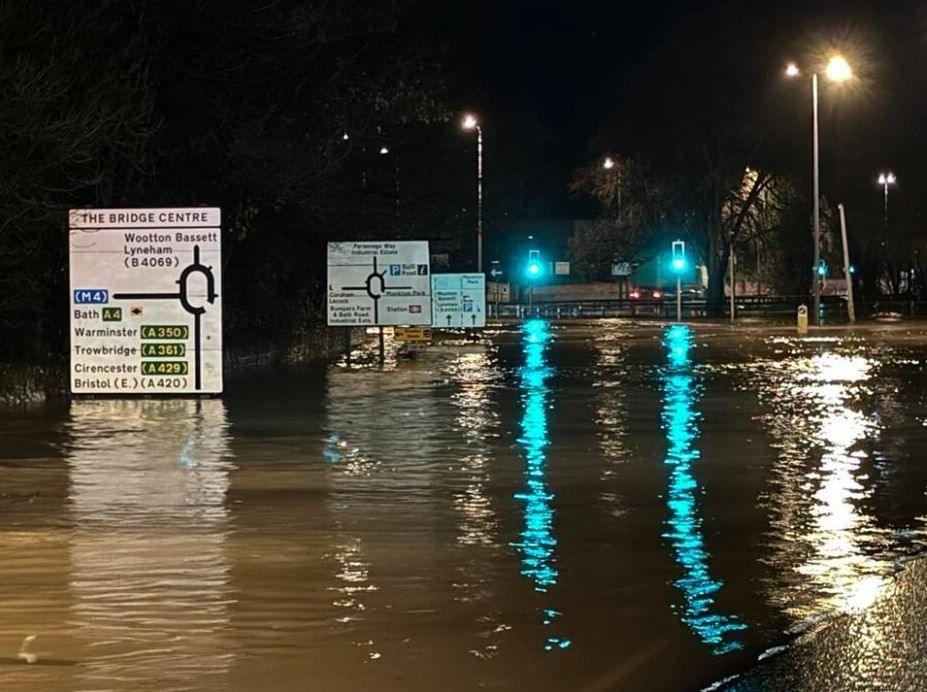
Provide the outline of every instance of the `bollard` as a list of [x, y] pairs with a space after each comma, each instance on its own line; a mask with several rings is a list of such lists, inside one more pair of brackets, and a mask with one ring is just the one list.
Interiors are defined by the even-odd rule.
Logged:
[[808, 333], [808, 308], [804, 303], [798, 306], [797, 315], [797, 328], [799, 333]]

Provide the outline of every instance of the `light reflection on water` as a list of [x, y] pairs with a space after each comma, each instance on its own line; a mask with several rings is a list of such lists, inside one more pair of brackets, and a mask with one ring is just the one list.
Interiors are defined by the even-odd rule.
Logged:
[[[552, 337], [549, 324], [545, 320], [533, 319], [524, 323], [522, 340], [524, 359], [520, 372], [522, 411], [519, 442], [523, 450], [525, 465], [524, 476], [525, 488], [515, 496], [523, 505], [524, 524], [520, 542], [514, 544], [522, 556], [521, 574], [529, 578], [538, 592], [546, 593], [556, 584], [559, 575], [556, 567], [553, 500], [555, 495], [547, 487], [547, 448], [550, 444], [547, 420], [550, 390], [547, 381], [553, 372], [547, 360], [547, 349]], [[545, 649], [565, 649], [571, 645], [571, 639], [551, 634], [546, 640]], [[548, 627], [562, 613], [552, 608], [545, 608], [542, 623]]]
[[682, 621], [716, 654], [722, 654], [742, 648], [742, 642], [733, 634], [747, 627], [736, 616], [713, 612], [715, 599], [724, 582], [711, 576], [708, 565], [710, 555], [704, 541], [698, 498], [700, 487], [694, 475], [694, 467], [699, 458], [699, 414], [695, 408], [700, 396], [700, 387], [692, 370], [690, 352], [693, 345], [691, 329], [683, 325], [674, 325], [666, 331], [664, 342], [668, 358], [668, 365], [663, 380], [663, 399], [662, 422], [668, 445], [665, 461], [670, 470], [667, 504], [670, 514], [664, 536], [670, 542], [677, 562], [684, 574], [674, 582], [684, 597]]
[[866, 399], [872, 394], [870, 385], [879, 368], [879, 361], [861, 354], [841, 352], [839, 339], [813, 355], [803, 354], [763, 367], [760, 395], [766, 406], [764, 417], [780, 453], [772, 472], [771, 489], [763, 500], [772, 518], [770, 540], [776, 564], [789, 566], [795, 573], [791, 588], [775, 587], [770, 594], [773, 601], [800, 623], [831, 611], [854, 612], [870, 606], [887, 586], [887, 578], [894, 569], [888, 532], [879, 526], [870, 509], [874, 490], [872, 456], [879, 455], [880, 425], [876, 416], [867, 411]]
[[500, 436], [500, 417], [491, 395], [500, 386], [503, 377], [494, 350], [489, 344], [456, 344], [457, 351], [442, 370], [442, 374], [455, 386], [450, 398], [455, 410], [454, 422], [462, 453], [453, 470], [453, 505], [458, 517], [456, 541], [460, 556], [453, 585], [456, 591], [455, 601], [467, 607], [475, 630], [469, 653], [478, 659], [488, 660], [499, 656], [504, 638], [511, 628], [496, 605], [497, 586], [494, 582], [492, 559], [502, 544], [499, 535], [499, 517], [490, 495], [493, 483], [492, 468], [495, 462], [494, 443]]
[[601, 453], [604, 461], [600, 477], [603, 483], [600, 498], [611, 516], [620, 517], [627, 512], [626, 503], [618, 492], [619, 484], [611, 482], [616, 480], [621, 466], [632, 460], [634, 454], [628, 439], [628, 418], [630, 414], [627, 403], [630, 381], [627, 364], [630, 338], [628, 332], [612, 328], [597, 330], [593, 336], [597, 352], [596, 379], [593, 385], [596, 389], [596, 406], [594, 420]]
[[496, 542], [497, 517], [486, 491], [490, 479], [489, 468], [492, 439], [498, 437], [498, 415], [493, 409], [489, 391], [500, 375], [491, 355], [486, 348], [481, 346], [459, 355], [450, 363], [446, 372], [459, 389], [450, 396], [456, 410], [456, 427], [462, 435], [465, 452], [460, 460], [460, 468], [466, 478], [466, 487], [454, 495], [454, 504], [461, 518], [458, 542], [465, 545], [490, 545]]
[[[71, 405], [67, 462], [71, 481], [69, 503], [75, 527], [70, 546], [70, 589], [73, 599], [72, 616], [85, 652], [93, 652], [79, 668], [79, 688], [103, 689], [118, 681], [118, 687], [179, 689], [208, 685], [228, 674], [235, 657], [227, 640], [231, 591], [226, 542], [228, 514], [225, 502], [231, 468], [228, 448], [225, 404], [219, 400], [120, 400], [75, 402]], [[134, 652], [130, 658], [124, 654], [127, 644]]]

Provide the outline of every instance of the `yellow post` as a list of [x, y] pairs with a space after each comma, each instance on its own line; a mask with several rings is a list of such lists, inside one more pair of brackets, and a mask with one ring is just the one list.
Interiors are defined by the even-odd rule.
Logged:
[[806, 305], [802, 304], [798, 307], [797, 316], [797, 326], [798, 332], [803, 334], [808, 332], [808, 309]]

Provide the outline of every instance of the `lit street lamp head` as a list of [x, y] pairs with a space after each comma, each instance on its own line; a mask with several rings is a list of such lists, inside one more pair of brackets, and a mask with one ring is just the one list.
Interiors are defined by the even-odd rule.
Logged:
[[604, 169], [609, 170], [614, 168], [615, 164], [614, 160], [610, 157], [606, 157], [604, 160], [602, 165]]
[[795, 63], [789, 62], [785, 70], [785, 73], [787, 77], [793, 78], [799, 76], [801, 72], [798, 66]]
[[472, 130], [478, 127], [478, 121], [475, 115], [467, 113], [463, 118], [461, 126], [465, 130]]
[[886, 173], [881, 173], [878, 178], [878, 183], [881, 185], [890, 185], [895, 184], [896, 180], [895, 174], [891, 172]]
[[849, 64], [845, 58], [839, 55], [835, 55], [828, 62], [825, 72], [828, 79], [834, 82], [844, 82], [850, 80], [853, 76], [853, 72]]

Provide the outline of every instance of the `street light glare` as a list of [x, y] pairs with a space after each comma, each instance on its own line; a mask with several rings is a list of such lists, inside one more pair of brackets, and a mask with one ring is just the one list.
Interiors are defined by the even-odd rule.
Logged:
[[384, 146], [380, 149], [379, 153], [382, 155], [385, 155], [389, 153], [389, 151], [388, 147]]
[[610, 157], [606, 157], [603, 162], [603, 167], [604, 169], [609, 170], [613, 168], [615, 164], [614, 160]]
[[470, 130], [474, 129], [478, 126], [478, 122], [476, 117], [472, 114], [466, 114], [462, 121], [462, 128], [466, 130]]
[[831, 58], [826, 68], [826, 74], [829, 80], [836, 82], [842, 82], [850, 80], [853, 76], [853, 72], [849, 64], [844, 57], [838, 55]]
[[889, 172], [887, 173], [882, 173], [879, 175], [878, 182], [881, 185], [890, 185], [896, 183], [896, 178], [895, 173]]
[[796, 77], [800, 75], [800, 70], [795, 63], [789, 63], [786, 68], [785, 73], [787, 77]]

